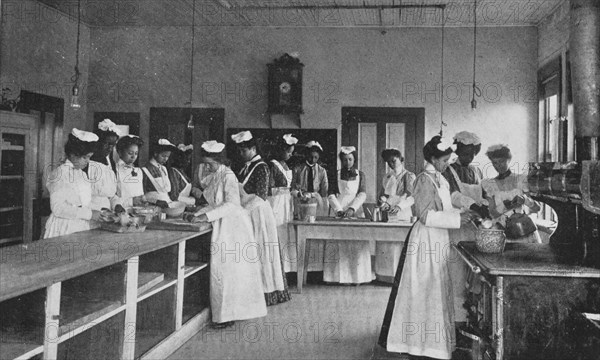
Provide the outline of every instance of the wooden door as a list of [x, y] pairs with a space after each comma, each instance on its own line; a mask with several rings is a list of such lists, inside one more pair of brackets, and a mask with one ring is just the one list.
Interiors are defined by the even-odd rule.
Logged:
[[352, 145], [357, 147], [358, 151], [357, 167], [364, 172], [366, 177], [367, 203], [374, 203], [385, 173], [390, 170], [381, 158], [381, 152], [387, 148], [398, 148], [405, 157], [405, 167], [410, 171], [417, 173], [421, 171], [423, 163], [422, 149], [424, 145], [424, 108], [390, 108], [368, 107], [342, 107], [342, 146]]

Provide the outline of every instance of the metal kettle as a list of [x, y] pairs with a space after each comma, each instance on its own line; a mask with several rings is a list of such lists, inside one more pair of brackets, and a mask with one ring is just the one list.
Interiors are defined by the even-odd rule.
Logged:
[[514, 239], [521, 238], [527, 236], [535, 232], [537, 228], [535, 224], [531, 218], [527, 215], [523, 213], [516, 213], [516, 212], [506, 219], [506, 226], [505, 233], [508, 239]]

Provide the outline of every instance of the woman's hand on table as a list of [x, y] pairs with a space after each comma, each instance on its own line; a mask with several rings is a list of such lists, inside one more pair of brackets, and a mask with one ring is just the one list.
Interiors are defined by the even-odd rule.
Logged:
[[206, 214], [204, 213], [201, 214], [196, 216], [194, 213], [184, 213], [183, 218], [185, 221], [192, 222], [208, 222], [208, 218]]
[[390, 207], [389, 205], [387, 206], [391, 209], [388, 210], [389, 214], [392, 214], [393, 215], [398, 213], [401, 209], [399, 206]]
[[343, 216], [346, 218], [350, 218], [354, 216], [355, 212], [355, 210], [351, 208], [348, 208], [345, 212], [344, 210]]
[[133, 197], [132, 202], [133, 202], [133, 206], [144, 206], [147, 201], [144, 195], [139, 196]]

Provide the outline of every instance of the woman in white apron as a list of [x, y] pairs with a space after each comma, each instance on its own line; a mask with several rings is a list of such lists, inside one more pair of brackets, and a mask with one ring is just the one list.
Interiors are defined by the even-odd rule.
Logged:
[[159, 139], [157, 143], [153, 145], [151, 150], [152, 158], [143, 169], [144, 175], [144, 190], [147, 201], [165, 208], [171, 201], [169, 194], [171, 190], [171, 184], [166, 166], [168, 160], [172, 152], [176, 150], [176, 147], [166, 139]]
[[257, 153], [256, 141], [248, 130], [232, 136], [240, 156], [246, 163], [239, 173], [241, 204], [250, 214], [253, 226], [254, 237], [259, 246], [263, 285], [267, 306], [274, 305], [285, 302], [291, 299], [289, 294], [281, 257], [281, 250], [277, 232], [277, 226], [272, 208], [267, 200], [269, 188], [269, 170], [268, 166]]
[[447, 165], [452, 149], [450, 142], [442, 143], [441, 138], [437, 135], [425, 145], [423, 152], [427, 163], [423, 172], [416, 177], [414, 190], [415, 212], [418, 219], [411, 231], [406, 244], [407, 251], [404, 263], [399, 264], [400, 279], [397, 291], [392, 291], [392, 296], [397, 293], [396, 299], [390, 298], [389, 306], [394, 306], [386, 312], [380, 342], [389, 351], [440, 359], [451, 359], [455, 345], [453, 291], [447, 255], [450, 247], [449, 229], [456, 229], [469, 221], [471, 216], [469, 212], [462, 212], [452, 207], [448, 183], [441, 173]]
[[[327, 198], [329, 187], [327, 173], [325, 169], [318, 163], [323, 150], [322, 146], [317, 141], [309, 141], [306, 145], [305, 155], [306, 161], [302, 164], [294, 169], [291, 192], [294, 202], [295, 211], [298, 212], [299, 204], [302, 201], [315, 201], [317, 204], [317, 216], [329, 216], [329, 206]], [[311, 239], [308, 243], [309, 255], [308, 266], [307, 271], [323, 271], [324, 259], [324, 241]]]
[[[105, 208], [112, 209], [117, 213], [126, 212], [120, 201], [120, 199], [117, 195], [116, 163], [113, 158], [114, 149], [120, 134], [116, 124], [109, 119], [105, 119], [99, 123], [96, 132], [99, 138], [98, 148], [92, 157], [86, 170], [92, 186], [92, 200], [91, 205], [94, 210], [101, 210]], [[96, 228], [100, 227], [100, 223], [95, 221], [90, 222], [92, 228]]]
[[192, 151], [189, 149], [193, 149], [193, 145], [185, 146], [181, 143], [176, 150], [172, 153], [171, 160], [171, 166], [167, 166], [171, 188], [169, 194], [171, 201], [180, 201], [184, 203], [188, 206], [196, 206], [196, 200], [193, 194], [196, 190], [193, 191], [192, 183], [185, 172], [184, 169], [188, 168], [188, 156], [187, 152]]
[[185, 219], [192, 221], [211, 221], [212, 229], [211, 238], [212, 248], [216, 250], [211, 256], [210, 271], [210, 298], [213, 327], [220, 328], [230, 326], [237, 320], [243, 320], [267, 316], [267, 312], [262, 283], [258, 247], [253, 238], [252, 224], [248, 214], [241, 206], [238, 182], [233, 171], [223, 164], [223, 154], [224, 144], [213, 141], [207, 141], [202, 144], [200, 161], [204, 164], [199, 180], [203, 189], [203, 196], [209, 205]]
[[[326, 240], [325, 245], [325, 254], [323, 278], [325, 282], [348, 284], [358, 284], [371, 282], [373, 278], [371, 259], [370, 238], [363, 241], [344, 241]], [[333, 184], [330, 191], [329, 202], [337, 217], [350, 218], [365, 218], [362, 206], [366, 198], [365, 174], [354, 167], [357, 152], [354, 146], [347, 147], [343, 146], [338, 156], [342, 164], [342, 169], [338, 171], [337, 184]]]
[[[409, 221], [413, 215], [412, 210], [414, 199], [412, 195], [414, 191], [415, 174], [405, 169], [403, 164], [404, 159], [400, 151], [396, 149], [387, 149], [382, 152], [381, 156], [391, 169], [386, 175], [382, 182], [382, 188], [379, 195], [379, 204], [383, 210], [389, 211], [389, 217], [388, 221]], [[397, 242], [387, 242], [377, 241], [376, 245], [375, 260], [375, 272], [377, 280], [383, 282], [392, 283], [399, 261], [402, 248], [402, 244]]]
[[[479, 137], [473, 133], [462, 131], [453, 136], [456, 147], [457, 160], [446, 169], [443, 174], [450, 186], [452, 203], [455, 208], [473, 211], [483, 218], [489, 218], [488, 202], [485, 198], [482, 186], [482, 173], [480, 169], [470, 164], [481, 149], [481, 143]], [[466, 282], [468, 268], [456, 250], [452, 247], [450, 264], [455, 287], [455, 312], [457, 322], [465, 322], [467, 318], [467, 311], [463, 306], [467, 295]], [[461, 241], [474, 241], [476, 228], [473, 224], [469, 223], [459, 229], [450, 231], [451, 241], [456, 244]]]
[[98, 136], [92, 133], [73, 128], [64, 147], [66, 158], [65, 162], [49, 173], [45, 183], [50, 195], [50, 204], [52, 212], [46, 223], [43, 239], [89, 230], [91, 220], [100, 221], [100, 212], [91, 208], [92, 191], [91, 183], [83, 169], [88, 166], [89, 160], [97, 146]]
[[[507, 145], [494, 145], [488, 149], [486, 153], [498, 175], [496, 178], [483, 180], [482, 185], [490, 205], [490, 212], [494, 220], [505, 226], [507, 218], [513, 213], [519, 213], [532, 214], [536, 213], [540, 210], [540, 206], [532, 199], [528, 195], [529, 191], [527, 179], [526, 175], [513, 173], [509, 167], [512, 155]], [[508, 241], [532, 243], [542, 243], [538, 230], [532, 233], [523, 237], [514, 239], [508, 239]], [[521, 204], [515, 207], [511, 207], [512, 211], [506, 208], [505, 202], [513, 202]]]
[[282, 255], [283, 269], [285, 273], [297, 271], [297, 252], [295, 238], [292, 237], [293, 229], [288, 227], [288, 223], [293, 220], [293, 204], [290, 190], [292, 179], [292, 171], [288, 166], [286, 162], [292, 155], [298, 139], [289, 134], [285, 134], [276, 145], [274, 157], [270, 162], [271, 168], [271, 195], [267, 198], [273, 210], [277, 227], [277, 232]]
[[124, 135], [117, 143], [116, 147], [119, 158], [116, 165], [117, 175], [117, 194], [123, 207], [128, 208], [135, 206], [142, 206], [145, 201], [143, 182], [143, 174], [140, 168], [134, 166], [139, 154], [139, 150], [143, 144], [143, 140], [137, 136], [133, 135]]

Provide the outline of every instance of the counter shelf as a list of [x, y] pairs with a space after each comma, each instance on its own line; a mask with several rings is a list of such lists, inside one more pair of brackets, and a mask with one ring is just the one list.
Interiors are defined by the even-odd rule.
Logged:
[[[70, 359], [100, 358], [113, 359], [151, 359], [167, 357], [209, 322], [208, 295], [208, 268], [205, 256], [186, 256], [186, 243], [192, 250], [208, 246], [200, 244], [210, 241], [210, 224], [200, 232], [149, 230], [142, 233], [116, 234], [99, 230], [93, 230], [35, 242], [26, 246], [18, 245], [0, 248], [0, 313], [2, 317], [0, 329], [0, 359], [14, 359], [47, 358]], [[77, 246], [65, 257], [59, 257], [48, 249], [64, 249], [68, 244]], [[96, 249], [83, 256], [81, 249]], [[203, 289], [190, 289], [197, 286]]]

